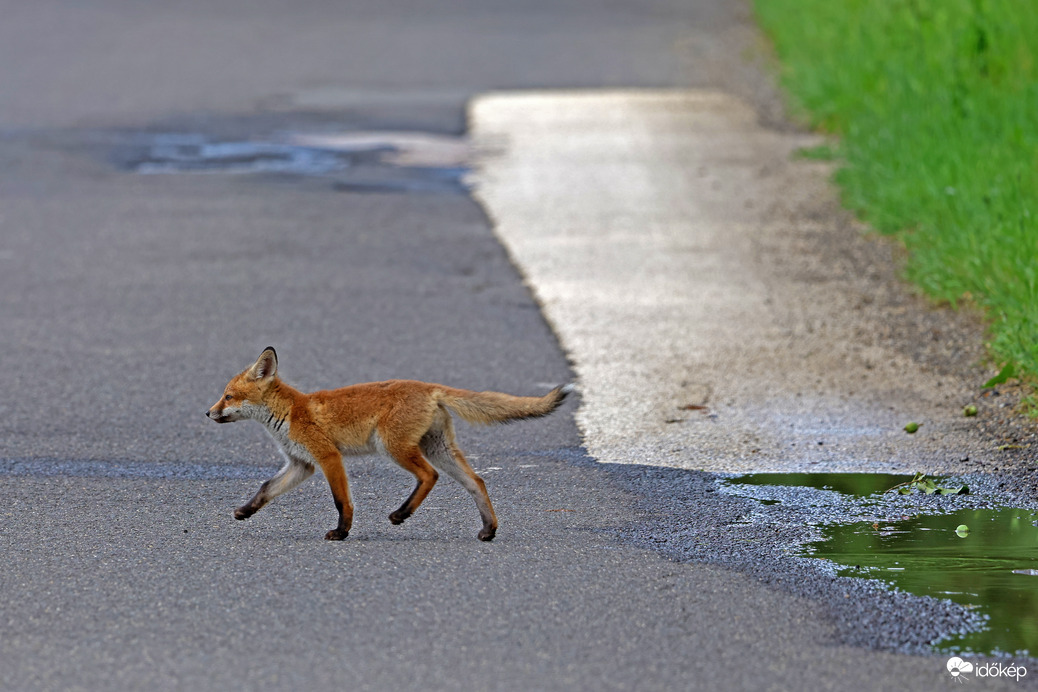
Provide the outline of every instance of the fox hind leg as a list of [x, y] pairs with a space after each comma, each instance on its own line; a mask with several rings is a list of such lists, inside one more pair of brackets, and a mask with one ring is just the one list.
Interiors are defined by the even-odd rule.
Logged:
[[484, 526], [477, 535], [481, 541], [492, 541], [496, 534], [497, 519], [483, 479], [475, 473], [456, 444], [452, 420], [447, 412], [441, 409], [441, 415], [437, 417], [433, 426], [422, 439], [420, 446], [432, 465], [458, 482], [468, 491], [475, 501]]
[[387, 450], [392, 459], [400, 466], [414, 475], [417, 481], [415, 488], [399, 508], [389, 515], [389, 520], [394, 524], [400, 524], [409, 518], [427, 496], [437, 481], [439, 475], [423, 455], [421, 450], [418, 446], [408, 445], [403, 445]]

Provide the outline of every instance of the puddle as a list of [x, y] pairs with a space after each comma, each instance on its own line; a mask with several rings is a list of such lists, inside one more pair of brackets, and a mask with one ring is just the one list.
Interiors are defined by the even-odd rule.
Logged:
[[864, 497], [884, 492], [893, 487], [912, 480], [912, 475], [847, 473], [761, 473], [740, 476], [725, 480], [725, 485], [782, 486], [805, 487], [823, 490], [829, 490], [856, 497]]
[[[917, 492], [905, 496], [887, 490], [914, 480], [912, 475], [878, 474], [768, 474], [733, 477], [721, 482], [726, 491], [755, 498], [765, 505], [782, 504], [762, 512], [796, 512], [800, 520], [817, 525], [822, 539], [803, 545], [800, 555], [832, 561], [840, 576], [875, 579], [909, 593], [947, 599], [982, 614], [987, 623], [982, 630], [953, 635], [932, 643], [937, 651], [993, 655], [1038, 654], [1038, 512], [1010, 507], [992, 507], [992, 501], [974, 496], [942, 496]], [[818, 491], [825, 491], [831, 502], [818, 503]], [[937, 486], [962, 484], [933, 478]], [[956, 530], [965, 525], [969, 531]]]
[[211, 141], [202, 135], [186, 134], [157, 134], [145, 151], [128, 162], [128, 167], [135, 172], [146, 174], [181, 173], [255, 173], [272, 172], [308, 175], [320, 175], [344, 169], [350, 165], [349, 158], [335, 151], [284, 143], [256, 141]]
[[[830, 560], [844, 567], [838, 568], [839, 575], [873, 578], [914, 594], [946, 598], [970, 608], [978, 608], [989, 618], [984, 630], [935, 642], [936, 648], [941, 651], [992, 654], [1038, 653], [1038, 576], [1038, 514], [1029, 510], [1006, 508], [991, 510], [960, 510], [946, 514], [921, 516], [895, 522], [865, 523], [826, 526], [822, 530], [825, 539], [808, 545], [806, 555]], [[961, 537], [955, 530], [960, 525], [967, 525], [970, 530]]]
[[120, 167], [141, 174], [274, 174], [331, 178], [335, 190], [353, 192], [397, 192], [406, 193], [467, 192], [469, 145], [463, 138], [415, 132], [350, 132], [334, 134], [283, 133], [260, 139], [219, 139], [196, 133], [166, 133], [135, 136], [132, 142], [117, 146], [113, 158]]

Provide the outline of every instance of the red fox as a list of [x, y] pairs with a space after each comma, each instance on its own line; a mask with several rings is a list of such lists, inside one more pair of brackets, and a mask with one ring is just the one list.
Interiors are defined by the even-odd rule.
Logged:
[[473, 496], [483, 522], [477, 538], [491, 542], [499, 526], [483, 480], [472, 470], [456, 443], [450, 410], [472, 424], [490, 424], [546, 416], [556, 409], [573, 389], [572, 385], [560, 385], [541, 397], [521, 397], [495, 392], [476, 392], [417, 381], [395, 380], [363, 384], [305, 394], [278, 379], [276, 350], [268, 346], [256, 362], [229, 382], [221, 398], [205, 414], [219, 424], [248, 419], [259, 421], [280, 445], [287, 462], [273, 477], [263, 483], [253, 498], [234, 512], [234, 518], [244, 521], [274, 498], [298, 486], [320, 466], [330, 486], [339, 518], [337, 527], [326, 532], [325, 540], [345, 540], [352, 525], [353, 507], [341, 456], [380, 452], [417, 477], [417, 486], [401, 506], [388, 517], [393, 524], [399, 524], [412, 515], [436, 483], [439, 470], [456, 480]]

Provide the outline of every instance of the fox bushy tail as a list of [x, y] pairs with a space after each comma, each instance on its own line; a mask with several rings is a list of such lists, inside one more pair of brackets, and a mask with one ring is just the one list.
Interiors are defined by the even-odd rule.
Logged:
[[572, 383], [556, 387], [542, 397], [530, 397], [516, 396], [492, 391], [476, 392], [451, 388], [445, 388], [438, 393], [438, 402], [469, 423], [487, 425], [545, 416], [557, 409], [574, 388]]

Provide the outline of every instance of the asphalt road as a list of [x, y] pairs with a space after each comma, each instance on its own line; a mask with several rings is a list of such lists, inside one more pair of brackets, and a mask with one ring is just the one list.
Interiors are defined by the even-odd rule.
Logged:
[[[445, 479], [408, 523], [392, 527], [385, 517], [411, 489], [411, 477], [381, 459], [355, 459], [348, 464], [357, 512], [351, 537], [340, 544], [320, 540], [336, 517], [329, 492], [319, 477], [242, 523], [230, 515], [279, 464], [273, 445], [257, 425], [215, 426], [202, 415], [229, 379], [269, 344], [278, 348], [282, 376], [304, 390], [399, 376], [533, 394], [572, 376], [558, 345], [477, 205], [455, 183], [450, 165], [429, 176], [382, 163], [375, 154], [340, 153], [327, 169], [281, 167], [290, 136], [401, 129], [451, 137], [463, 134], [465, 99], [488, 88], [717, 85], [741, 64], [742, 6], [719, 2], [439, 2], [208, 1], [141, 5], [127, 0], [0, 4], [0, 351], [2, 358], [0, 413], [0, 688], [7, 690], [221, 689], [842, 689], [853, 670], [868, 669], [857, 688], [942, 685], [941, 661], [848, 647], [822, 607], [725, 568], [666, 559], [622, 536], [653, 517], [629, 468], [617, 477], [585, 456], [569, 406], [549, 419], [489, 430], [461, 429], [462, 445], [488, 484], [501, 524], [494, 544], [477, 542], [478, 517], [466, 493]], [[142, 174], [137, 165], [168, 161], [211, 167], [207, 174]], [[251, 153], [237, 158], [229, 144], [251, 141]]]

